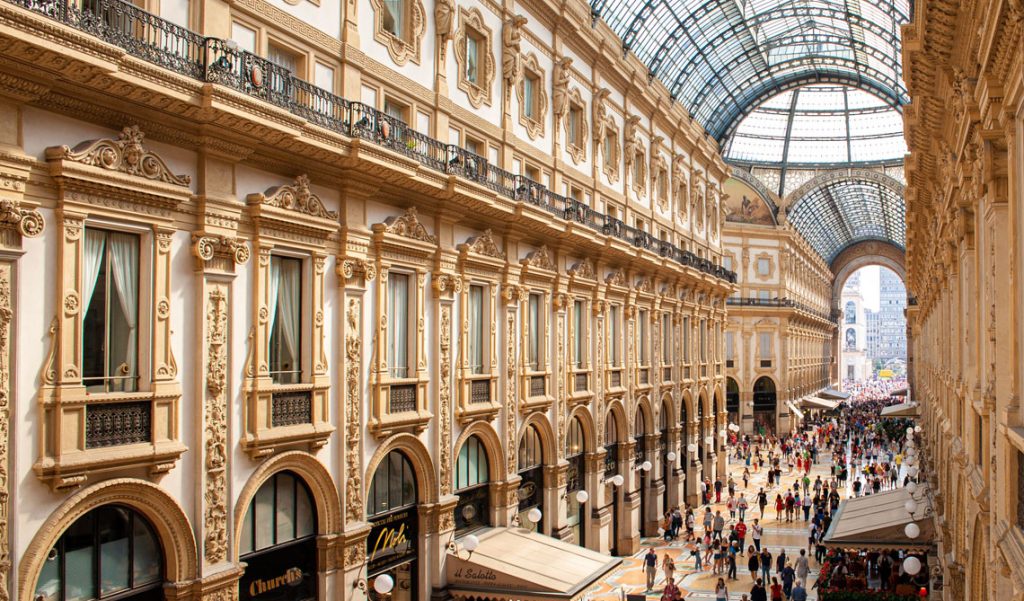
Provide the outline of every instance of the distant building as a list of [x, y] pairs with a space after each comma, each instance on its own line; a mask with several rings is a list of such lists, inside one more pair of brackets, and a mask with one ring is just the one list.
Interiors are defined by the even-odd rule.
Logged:
[[847, 281], [842, 291], [840, 305], [843, 312], [840, 328], [840, 340], [841, 366], [840, 377], [846, 380], [862, 380], [869, 379], [873, 373], [871, 362], [867, 352], [867, 318], [860, 286], [860, 272], [855, 272]]

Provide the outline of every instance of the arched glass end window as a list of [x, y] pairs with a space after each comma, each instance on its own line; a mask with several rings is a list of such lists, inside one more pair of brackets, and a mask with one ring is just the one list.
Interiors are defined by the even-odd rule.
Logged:
[[642, 410], [638, 408], [636, 413], [635, 422], [634, 435], [637, 437], [643, 436], [646, 432], [647, 428], [644, 414]]
[[540, 436], [535, 426], [531, 424], [524, 433], [520, 441], [518, 453], [518, 470], [521, 471], [541, 466], [542, 462], [542, 448]]
[[468, 438], [462, 446], [459, 452], [456, 465], [456, 490], [462, 490], [485, 484], [489, 481], [489, 463], [486, 450], [479, 437], [473, 435]]
[[856, 323], [856, 307], [854, 301], [848, 301], [846, 304], [844, 314], [845, 312], [845, 323], [850, 324]]
[[583, 454], [585, 449], [585, 441], [580, 421], [578, 417], [573, 417], [570, 422], [566, 444], [566, 457], [572, 457]]
[[374, 516], [417, 504], [417, 490], [415, 472], [410, 462], [405, 454], [396, 450], [389, 453], [376, 469], [370, 487], [368, 499], [368, 516]]
[[609, 412], [606, 419], [605, 428], [605, 441], [606, 445], [615, 445], [618, 441], [618, 430], [617, 421], [614, 412]]
[[36, 584], [34, 599], [38, 601], [83, 601], [97, 599], [163, 599], [161, 590], [163, 558], [160, 544], [151, 525], [142, 515], [130, 508], [120, 505], [106, 505], [93, 510], [81, 517], [64, 532], [49, 553]]
[[618, 445], [619, 433], [617, 424], [617, 420], [614, 413], [609, 411], [606, 417], [605, 428], [605, 459], [604, 472], [606, 477], [612, 476], [616, 474], [618, 470]]
[[243, 523], [239, 547], [239, 552], [241, 556], [294, 541], [305, 540], [315, 535], [316, 531], [315, 507], [310, 491], [303, 480], [291, 472], [279, 472], [264, 483], [256, 493], [246, 512]]

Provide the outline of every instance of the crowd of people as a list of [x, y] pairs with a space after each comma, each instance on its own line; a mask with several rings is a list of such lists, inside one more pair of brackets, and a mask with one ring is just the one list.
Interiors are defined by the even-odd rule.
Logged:
[[[709, 571], [719, 577], [715, 589], [716, 600], [729, 600], [729, 585], [738, 581], [737, 563], [745, 558], [751, 581], [749, 593], [741, 594], [744, 601], [807, 601], [811, 554], [819, 566], [826, 562], [827, 551], [823, 539], [840, 504], [840, 489], [850, 485], [854, 495], [877, 493], [900, 485], [906, 423], [902, 420], [878, 420], [882, 407], [897, 402], [890, 393], [906, 385], [904, 381], [878, 381], [850, 384], [851, 398], [844, 403], [839, 416], [806, 424], [804, 430], [785, 436], [744, 436], [732, 439], [733, 466], [738, 470], [725, 479], [700, 482], [701, 508], [688, 505], [665, 513], [660, 529], [666, 541], [683, 539], [686, 551], [678, 561], [692, 560], [693, 572]], [[763, 542], [765, 521], [773, 517], [784, 524], [802, 523], [807, 532], [807, 547], [791, 558], [782, 547], [774, 554]], [[652, 547], [643, 559], [648, 591], [653, 590], [659, 568], [664, 573], [663, 601], [676, 601], [682, 597], [676, 580], [677, 560], [667, 553], [660, 558]], [[813, 466], [828, 457], [831, 469], [827, 478], [810, 475]], [[765, 473], [768, 485], [751, 489], [752, 474]], [[789, 479], [795, 476], [791, 484], [783, 484], [783, 474]], [[725, 503], [725, 511], [711, 507]]]

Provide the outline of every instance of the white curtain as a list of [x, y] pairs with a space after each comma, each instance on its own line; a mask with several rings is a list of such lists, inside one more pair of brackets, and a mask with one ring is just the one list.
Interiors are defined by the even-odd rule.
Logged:
[[109, 237], [110, 251], [110, 267], [121, 308], [128, 326], [128, 331], [125, 362], [128, 368], [128, 375], [134, 376], [136, 372], [138, 297], [139, 246], [137, 237], [130, 234], [111, 233]]
[[466, 79], [473, 83], [477, 83], [478, 53], [478, 41], [471, 35], [466, 35]]
[[535, 371], [539, 369], [540, 352], [540, 296], [532, 293], [529, 298], [529, 358], [530, 368]]
[[[268, 331], [272, 333], [268, 340], [268, 346], [267, 353], [268, 359], [273, 356], [270, 338], [272, 337], [278, 316], [279, 289], [281, 277], [280, 258], [271, 256], [270, 273], [268, 284], [267, 298], [269, 303], [268, 312], [269, 318]], [[271, 372], [280, 370], [280, 365], [275, 365], [271, 362], [270, 367]]]
[[[384, 5], [386, 10], [392, 21], [390, 32], [397, 37], [403, 37], [403, 0], [384, 0]], [[385, 21], [385, 27], [388, 25]]]
[[483, 288], [480, 286], [471, 286], [469, 298], [469, 313], [470, 321], [469, 344], [470, 366], [473, 373], [481, 373], [483, 361]]
[[389, 274], [389, 334], [390, 340], [389, 359], [391, 367], [391, 376], [397, 378], [407, 378], [408, 360], [408, 339], [409, 335], [408, 326], [409, 315], [408, 304], [408, 288], [409, 276], [402, 274]]
[[299, 371], [300, 367], [298, 363], [299, 353], [300, 311], [301, 262], [297, 260], [281, 260], [279, 264], [279, 276], [277, 310], [280, 327], [279, 331], [283, 341], [291, 371]]
[[82, 316], [87, 315], [97, 283], [104, 253], [106, 236], [104, 232], [87, 229], [85, 233], [84, 253], [83, 302]]
[[534, 117], [534, 86], [535, 80], [529, 76], [524, 76], [523, 81], [523, 102], [524, 104], [523, 111], [526, 116], [532, 118]]

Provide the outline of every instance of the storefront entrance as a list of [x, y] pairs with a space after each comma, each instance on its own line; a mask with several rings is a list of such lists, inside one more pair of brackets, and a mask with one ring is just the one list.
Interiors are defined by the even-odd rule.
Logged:
[[[619, 435], [615, 414], [609, 411], [606, 416], [605, 429], [605, 437], [604, 480], [607, 481], [619, 475], [618, 439]], [[610, 551], [611, 555], [618, 555], [618, 547], [619, 535], [618, 528], [620, 503], [619, 499], [622, 492], [622, 486], [612, 486], [610, 490], [611, 500], [611, 538]]]
[[[544, 482], [542, 461], [543, 457], [541, 439], [536, 427], [531, 424], [526, 429], [520, 441], [518, 452], [518, 474], [521, 479], [517, 493], [518, 501], [518, 513], [519, 523], [521, 527], [534, 530], [538, 532], [544, 532], [544, 522], [545, 518], [542, 506], [543, 502]], [[541, 519], [534, 524], [530, 519], [530, 513], [533, 508], [541, 509]]]
[[776, 421], [777, 409], [776, 390], [774, 382], [768, 376], [762, 376], [754, 383], [753, 398], [753, 412], [755, 433], [763, 435], [776, 435]]
[[456, 494], [460, 497], [455, 512], [456, 533], [460, 535], [482, 527], [491, 525], [491, 512], [489, 482], [489, 459], [483, 443], [476, 435], [469, 437], [460, 448], [456, 465]]
[[738, 384], [733, 378], [729, 377], [726, 381], [726, 407], [728, 415], [728, 419], [729, 423], [734, 424], [741, 425], [740, 408], [740, 393]]
[[568, 463], [566, 499], [567, 505], [567, 523], [572, 532], [572, 541], [581, 546], [586, 546], [585, 505], [576, 500], [578, 492], [585, 489], [585, 469], [584, 454], [585, 448], [582, 428], [578, 417], [573, 417], [570, 422], [566, 444], [566, 459]]
[[292, 472], [284, 471], [273, 475], [257, 491], [245, 514], [239, 541], [239, 560], [247, 565], [239, 583], [239, 600], [244, 601], [303, 601], [317, 599], [318, 570], [317, 561], [315, 504], [304, 481]]
[[[371, 531], [367, 539], [367, 596], [375, 601], [410, 601], [417, 601], [417, 547], [419, 531], [417, 504], [417, 484], [414, 470], [406, 455], [400, 451], [391, 451], [376, 469], [370, 488], [367, 503]], [[374, 579], [385, 575], [392, 579], [393, 585], [391, 592], [386, 595], [379, 595], [374, 588]]]

